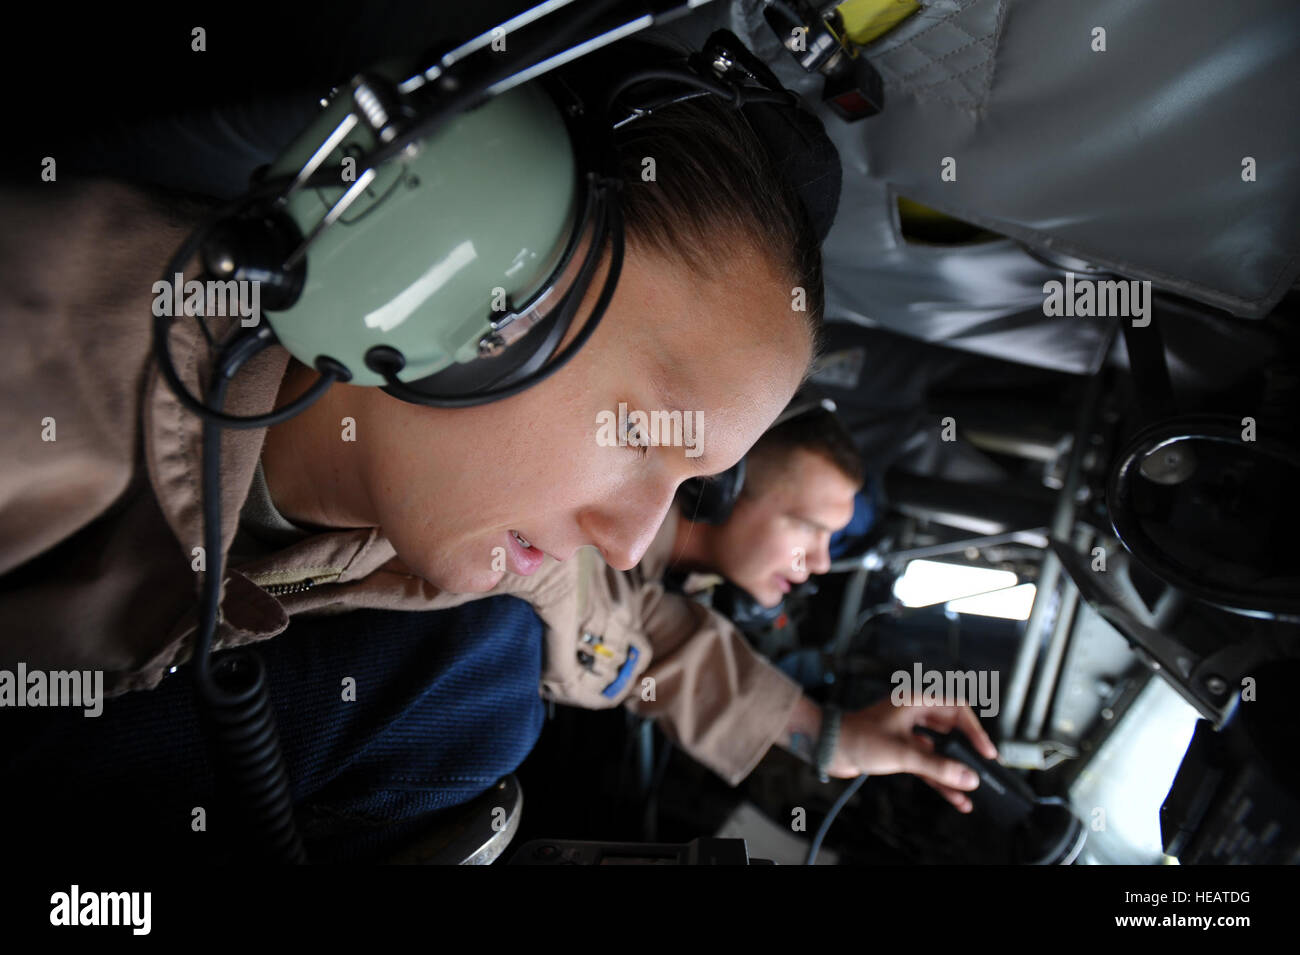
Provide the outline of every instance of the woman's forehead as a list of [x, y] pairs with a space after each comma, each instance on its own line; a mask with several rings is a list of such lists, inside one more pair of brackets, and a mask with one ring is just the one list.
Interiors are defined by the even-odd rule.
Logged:
[[783, 376], [759, 373], [755, 369], [735, 360], [735, 352], [709, 361], [686, 361], [670, 364], [659, 359], [651, 363], [645, 372], [644, 399], [653, 405], [645, 411], [693, 422], [702, 452], [693, 463], [700, 473], [709, 474], [724, 470], [741, 457], [784, 408], [797, 384], [798, 373]]
[[812, 336], [805, 322], [778, 315], [774, 318], [770, 315], [748, 323], [735, 323], [725, 332], [699, 323], [687, 334], [664, 334], [650, 361], [646, 362], [646, 385], [664, 407], [684, 410], [693, 405], [732, 396], [738, 401], [761, 400], [774, 393], [793, 392], [805, 376], [812, 357]]

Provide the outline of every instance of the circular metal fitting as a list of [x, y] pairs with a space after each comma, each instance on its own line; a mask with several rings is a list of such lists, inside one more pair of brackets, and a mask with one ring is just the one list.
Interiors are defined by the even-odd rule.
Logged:
[[1175, 485], [1183, 483], [1196, 472], [1197, 460], [1189, 441], [1176, 441], [1160, 445], [1143, 457], [1140, 466], [1140, 473], [1153, 482], [1164, 485]]

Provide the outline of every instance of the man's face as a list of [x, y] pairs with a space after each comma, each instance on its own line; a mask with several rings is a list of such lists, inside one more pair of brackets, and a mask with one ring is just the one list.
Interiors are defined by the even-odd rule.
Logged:
[[716, 529], [715, 552], [718, 573], [753, 596], [764, 607], [774, 607], [793, 586], [807, 580], [810, 575], [826, 573], [830, 567], [829, 542], [832, 533], [845, 527], [852, 518], [856, 485], [822, 454], [795, 448], [777, 471], [769, 475], [756, 493], [740, 495], [728, 521]]
[[[586, 544], [597, 547], [610, 567], [628, 570], [640, 560], [671, 506], [677, 486], [691, 476], [720, 472], [738, 461], [792, 397], [812, 354], [804, 313], [792, 310], [789, 285], [756, 253], [732, 257], [711, 281], [702, 281], [681, 266], [629, 248], [618, 285], [602, 323], [573, 361], [550, 378], [512, 398], [470, 409], [444, 410], [406, 404], [376, 389], [364, 389], [369, 438], [357, 442], [363, 483], [376, 521], [408, 569], [444, 590], [478, 593], [493, 588], [506, 573], [532, 573], [545, 554], [564, 561]], [[620, 402], [630, 410], [696, 412], [698, 455], [681, 446], [611, 446], [600, 416], [617, 419]], [[578, 318], [584, 320], [605, 276], [603, 266]], [[512, 531], [532, 545], [523, 549]]]

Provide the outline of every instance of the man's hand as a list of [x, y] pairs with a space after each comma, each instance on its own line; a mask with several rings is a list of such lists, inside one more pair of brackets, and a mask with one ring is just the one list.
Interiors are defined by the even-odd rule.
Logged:
[[843, 715], [838, 746], [827, 772], [833, 776], [848, 778], [863, 774], [884, 775], [903, 772], [915, 774], [942, 795], [960, 812], [970, 812], [973, 804], [963, 792], [978, 788], [978, 776], [961, 762], [935, 754], [933, 741], [913, 731], [913, 727], [922, 726], [943, 734], [957, 729], [965, 734], [979, 753], [989, 759], [997, 758], [997, 750], [969, 705], [922, 705], [896, 706], [887, 698], [875, 705]]

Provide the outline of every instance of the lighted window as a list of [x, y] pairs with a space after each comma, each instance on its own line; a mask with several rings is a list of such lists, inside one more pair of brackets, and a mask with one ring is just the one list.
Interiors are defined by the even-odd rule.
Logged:
[[1035, 587], [1032, 583], [1020, 584], [1016, 575], [1009, 571], [917, 559], [909, 562], [904, 572], [895, 582], [893, 591], [896, 598], [906, 607], [921, 607], [944, 603], [951, 611], [1020, 620], [1027, 619], [1034, 600]]
[[991, 592], [947, 602], [946, 608], [956, 612], [1018, 620], [1026, 620], [1031, 611], [1037, 587], [1030, 582]]

